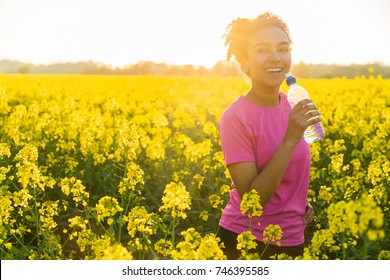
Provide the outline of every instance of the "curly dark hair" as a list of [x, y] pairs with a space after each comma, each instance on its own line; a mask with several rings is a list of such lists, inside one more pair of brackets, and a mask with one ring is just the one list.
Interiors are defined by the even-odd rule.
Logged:
[[262, 28], [271, 27], [277, 27], [284, 31], [288, 37], [290, 44], [292, 41], [289, 34], [289, 29], [285, 22], [278, 16], [269, 12], [266, 12], [253, 19], [247, 18], [238, 18], [234, 20], [226, 27], [226, 31], [223, 37], [225, 40], [225, 44], [228, 48], [226, 57], [228, 61], [234, 56], [237, 61], [241, 64], [243, 59], [247, 57], [247, 48], [249, 41], [252, 37], [255, 32]]

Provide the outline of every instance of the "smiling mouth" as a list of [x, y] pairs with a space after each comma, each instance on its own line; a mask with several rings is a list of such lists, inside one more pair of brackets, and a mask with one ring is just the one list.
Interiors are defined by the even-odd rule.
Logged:
[[278, 73], [282, 72], [282, 68], [276, 67], [272, 67], [274, 68], [268, 68], [264, 69], [267, 71], [265, 72], [272, 73]]

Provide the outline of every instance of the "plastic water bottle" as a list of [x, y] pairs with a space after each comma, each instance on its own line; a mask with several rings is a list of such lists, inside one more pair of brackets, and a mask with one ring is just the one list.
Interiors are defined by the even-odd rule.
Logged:
[[[291, 73], [286, 73], [286, 82], [289, 88], [287, 95], [287, 99], [292, 109], [299, 101], [310, 98], [308, 92], [302, 86], [298, 85], [295, 78]], [[305, 130], [304, 134], [304, 138], [307, 143], [312, 143], [321, 139], [325, 137], [325, 133], [323, 128], [320, 122], [319, 122], [310, 126]]]

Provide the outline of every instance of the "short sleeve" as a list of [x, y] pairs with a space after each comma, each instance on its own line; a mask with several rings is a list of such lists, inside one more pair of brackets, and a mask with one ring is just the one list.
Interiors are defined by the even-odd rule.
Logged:
[[253, 137], [250, 133], [244, 117], [234, 111], [228, 111], [229, 107], [222, 115], [219, 123], [219, 127], [220, 139], [226, 165], [234, 163], [243, 162], [256, 162], [254, 144]]

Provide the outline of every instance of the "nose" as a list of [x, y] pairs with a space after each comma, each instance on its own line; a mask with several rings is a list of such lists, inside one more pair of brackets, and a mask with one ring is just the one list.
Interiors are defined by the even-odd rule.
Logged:
[[280, 55], [280, 54], [277, 50], [273, 50], [269, 52], [269, 59], [270, 61], [274, 61], [279, 62], [281, 60]]

